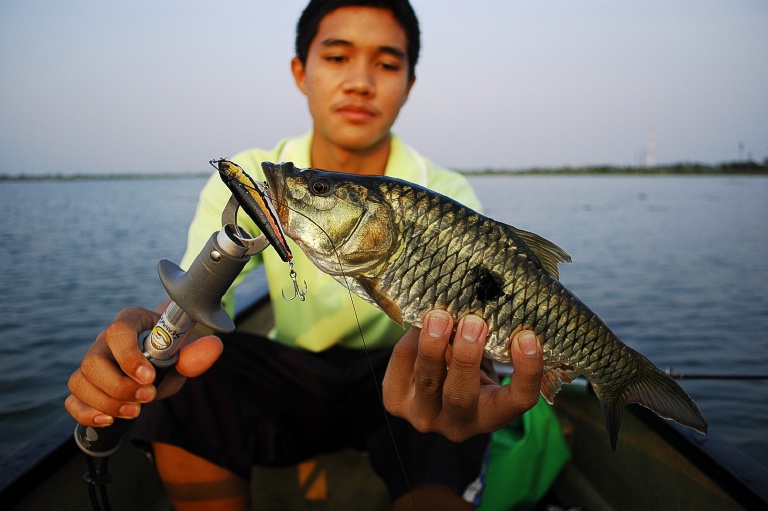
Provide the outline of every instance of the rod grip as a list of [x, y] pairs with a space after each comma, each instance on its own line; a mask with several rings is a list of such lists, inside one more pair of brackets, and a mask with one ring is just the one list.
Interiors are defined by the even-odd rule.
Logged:
[[[148, 331], [140, 335], [139, 344], [142, 350], [155, 367], [157, 374], [153, 385], [157, 386], [176, 363], [178, 350], [184, 342], [188, 330], [197, 322], [218, 331], [228, 332], [234, 330], [235, 325], [221, 304], [221, 299], [250, 258], [244, 246], [236, 238], [231, 237], [225, 227], [218, 233], [213, 233], [203, 249], [186, 272], [172, 262], [163, 259], [158, 265], [158, 272], [162, 283], [172, 301], [154, 329], [165, 330], [167, 343], [156, 346], [144, 346]], [[74, 434], [76, 442], [82, 451], [94, 457], [106, 457], [117, 451], [123, 436], [132, 423], [132, 419], [115, 418], [113, 424], [103, 427], [77, 426]], [[176, 319], [175, 310], [183, 314]], [[170, 324], [172, 332], [165, 328]]]
[[[119, 449], [123, 436], [133, 423], [134, 419], [115, 418], [112, 424], [104, 427], [98, 427], [86, 426], [79, 424], [75, 427], [74, 437], [77, 444], [82, 451], [90, 456], [99, 458], [109, 456], [114, 453]], [[154, 383], [157, 387], [174, 366], [174, 363], [164, 367], [155, 367], [156, 371], [156, 378]]]

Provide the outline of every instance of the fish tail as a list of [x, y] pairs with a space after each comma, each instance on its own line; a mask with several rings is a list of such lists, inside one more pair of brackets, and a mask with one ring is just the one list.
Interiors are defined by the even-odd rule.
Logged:
[[641, 356], [641, 366], [640, 375], [636, 378], [618, 394], [602, 395], [595, 389], [599, 396], [609, 437], [611, 448], [615, 451], [622, 414], [624, 406], [630, 403], [637, 403], [652, 411], [661, 418], [672, 420], [680, 424], [705, 434], [707, 430], [707, 423], [696, 404], [676, 381], [653, 365], [650, 361]]

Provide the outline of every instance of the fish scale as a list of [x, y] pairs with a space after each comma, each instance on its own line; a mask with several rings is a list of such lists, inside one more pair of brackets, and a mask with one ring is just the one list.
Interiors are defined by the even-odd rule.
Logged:
[[[507, 341], [514, 330], [523, 325], [530, 325], [544, 340], [543, 350], [548, 363], [578, 370], [606, 393], [633, 377], [631, 358], [626, 356], [618, 339], [578, 300], [564, 291], [557, 281], [542, 272], [531, 272], [522, 264], [500, 275], [505, 282], [503, 300], [482, 301], [475, 299], [479, 283], [476, 272], [465, 271], [469, 263], [454, 246], [471, 247], [474, 254], [491, 258], [482, 268], [508, 268], [502, 263], [527, 255], [517, 253], [518, 243], [503, 243], [505, 237], [515, 238], [500, 225], [494, 226], [476, 214], [467, 216], [467, 209], [459, 206], [455, 212], [452, 204], [433, 197], [431, 201], [412, 189], [407, 193], [384, 182], [380, 187], [382, 194], [395, 205], [394, 210], [402, 212], [398, 225], [405, 238], [413, 239], [419, 236], [431, 235], [390, 261], [390, 269], [381, 286], [383, 293], [401, 298], [394, 299], [402, 310], [404, 320], [417, 324], [426, 312], [435, 307], [444, 308], [458, 317], [473, 312], [486, 319], [489, 329], [485, 355], [500, 362], [510, 363]], [[425, 275], [435, 275], [435, 283], [426, 282]], [[417, 218], [427, 217], [427, 225], [422, 225]], [[476, 240], [484, 240], [482, 247], [477, 247]], [[448, 243], [441, 242], [441, 238], [448, 238]], [[426, 299], [415, 299], [424, 294]], [[428, 292], [434, 288], [434, 296]]]
[[473, 313], [484, 318], [489, 328], [484, 355], [502, 362], [510, 362], [508, 340], [519, 327], [532, 328], [541, 341], [546, 371], [542, 380], [541, 391], [550, 403], [562, 384], [581, 374], [590, 381], [601, 403], [611, 446], [615, 448], [623, 407], [632, 401], [650, 409], [656, 414], [705, 433], [707, 425], [697, 406], [678, 384], [639, 353], [627, 346], [584, 304], [558, 281], [557, 263], [571, 261], [565, 251], [537, 235], [490, 219], [451, 199], [414, 184], [388, 177], [352, 175], [311, 169], [298, 169], [290, 163], [274, 164], [267, 162], [262, 164], [279, 217], [287, 235], [295, 240], [312, 262], [367, 301], [379, 307], [397, 323], [422, 326], [422, 317], [433, 308], [445, 309], [456, 318]]
[[[476, 296], [479, 284], [478, 273], [467, 271], [470, 258], [461, 258], [461, 250], [455, 247], [471, 248], [477, 259], [487, 259], [486, 268], [506, 268], [502, 262], [519, 258], [516, 243], [503, 243], [505, 236], [511, 236], [500, 227], [495, 228], [477, 215], [467, 215], [467, 210], [460, 207], [455, 211], [437, 196], [431, 202], [417, 192], [404, 194], [400, 189], [381, 185], [382, 194], [395, 205], [394, 210], [403, 212], [398, 225], [407, 239], [430, 234], [423, 242], [412, 246], [413, 252], [406, 251], [390, 261], [389, 277], [382, 282], [381, 291], [392, 296], [403, 312], [403, 319], [416, 324], [433, 307], [444, 308], [456, 316], [474, 312], [487, 320], [490, 329], [485, 351], [489, 357], [501, 362], [511, 362], [506, 341], [517, 327], [529, 325], [544, 338], [544, 356], [550, 364], [576, 368], [607, 393], [614, 387], [633, 377], [620, 350], [607, 351], [608, 346], [621, 346], [613, 334], [596, 321], [596, 316], [575, 299], [571, 301], [556, 281], [544, 273], [527, 271], [523, 266], [504, 272], [501, 277], [505, 282], [503, 300], [480, 301]], [[417, 217], [427, 217], [427, 225], [420, 225]], [[424, 275], [434, 275], [435, 283], [427, 282]], [[477, 246], [477, 240], [484, 240], [482, 248]], [[448, 243], [441, 243], [441, 237], [449, 239]], [[434, 295], [429, 293], [434, 286]]]

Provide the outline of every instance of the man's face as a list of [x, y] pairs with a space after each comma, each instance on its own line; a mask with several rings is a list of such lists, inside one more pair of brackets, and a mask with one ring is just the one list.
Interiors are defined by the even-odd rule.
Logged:
[[389, 10], [365, 7], [344, 7], [332, 11], [320, 22], [317, 34], [310, 45], [305, 66], [295, 57], [292, 66], [297, 85], [307, 97], [314, 123], [315, 137], [319, 136], [347, 151], [364, 152], [374, 149], [388, 137], [390, 129], [406, 99], [413, 81], [408, 75], [407, 40], [405, 32]]

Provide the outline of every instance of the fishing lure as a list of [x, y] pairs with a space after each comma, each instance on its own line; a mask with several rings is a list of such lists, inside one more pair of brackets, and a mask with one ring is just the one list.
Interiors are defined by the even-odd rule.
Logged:
[[283, 298], [287, 300], [298, 298], [303, 301], [307, 293], [306, 282], [302, 291], [297, 281], [297, 275], [294, 269], [293, 255], [287, 243], [286, 237], [268, 193], [267, 183], [254, 181], [239, 165], [224, 158], [208, 162], [218, 171], [220, 176], [247, 215], [254, 221], [284, 262], [288, 262], [290, 266], [290, 271], [289, 275], [294, 285], [294, 295], [288, 299], [283, 292]]

